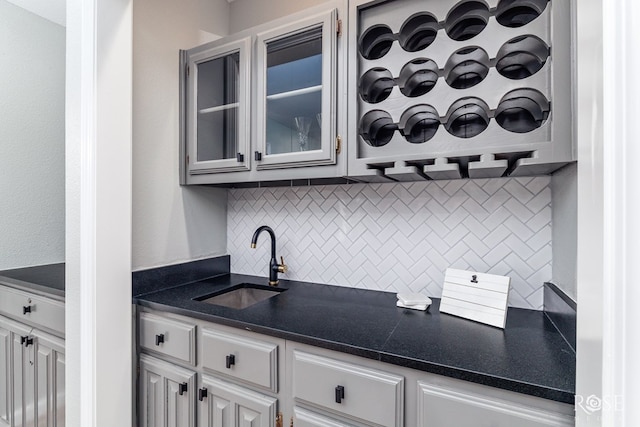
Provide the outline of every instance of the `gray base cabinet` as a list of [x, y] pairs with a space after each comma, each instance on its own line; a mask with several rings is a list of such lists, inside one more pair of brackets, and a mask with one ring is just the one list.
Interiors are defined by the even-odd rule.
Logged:
[[64, 378], [65, 372], [64, 341], [58, 338], [22, 325], [0, 316], [0, 425], [16, 427], [37, 426], [64, 426]]
[[143, 310], [138, 310], [138, 348], [139, 354], [138, 406], [137, 411], [140, 426], [155, 427], [281, 427], [276, 423], [279, 407], [278, 381], [279, 363], [279, 348], [284, 348], [284, 341], [266, 337], [257, 339], [255, 334], [224, 327], [213, 326], [209, 323], [174, 315]]
[[[404, 427], [468, 427], [566, 427], [574, 425], [573, 406], [544, 399], [401, 367], [363, 358], [173, 314], [143, 309], [138, 312], [139, 337], [147, 337], [140, 343], [139, 410], [140, 426], [221, 427]], [[184, 348], [185, 354], [195, 354], [195, 358], [188, 357], [176, 358], [173, 343], [178, 341], [194, 348]], [[194, 331], [192, 339], [183, 339]]]
[[[21, 427], [34, 427], [39, 426], [56, 427], [65, 426], [65, 362], [64, 339], [33, 327], [40, 326], [63, 335], [64, 323], [58, 312], [64, 313], [63, 303], [49, 300], [42, 296], [30, 295], [29, 293], [0, 286], [0, 295], [5, 297], [0, 308], [0, 426]], [[50, 322], [39, 325], [40, 320]], [[23, 306], [30, 309], [23, 312]]]
[[195, 427], [195, 407], [194, 392], [196, 384], [196, 373], [191, 371], [143, 354], [140, 358], [140, 408], [141, 426], [186, 427]]
[[254, 392], [244, 387], [214, 377], [203, 375], [202, 386], [198, 391], [199, 420], [198, 427], [272, 427], [276, 418], [277, 402], [275, 398]]

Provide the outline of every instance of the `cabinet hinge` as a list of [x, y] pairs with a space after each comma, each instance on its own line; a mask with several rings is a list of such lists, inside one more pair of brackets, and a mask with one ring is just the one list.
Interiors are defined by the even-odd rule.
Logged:
[[336, 29], [338, 38], [339, 37], [341, 37], [342, 33], [342, 20], [340, 19], [338, 19]]
[[188, 78], [190, 75], [190, 68], [187, 64], [186, 70], [186, 74]]
[[336, 153], [338, 154], [342, 153], [341, 152], [342, 139], [340, 135], [339, 134], [336, 138]]
[[190, 155], [187, 155], [186, 158], [186, 163], [189, 164], [189, 159], [190, 161], [189, 156]]

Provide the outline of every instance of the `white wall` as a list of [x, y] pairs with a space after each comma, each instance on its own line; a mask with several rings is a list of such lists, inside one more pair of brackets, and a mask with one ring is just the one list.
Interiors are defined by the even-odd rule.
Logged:
[[134, 270], [175, 263], [226, 253], [226, 190], [202, 187], [179, 187], [179, 49], [188, 49], [228, 33], [229, 3], [225, 0], [204, 1], [200, 0], [135, 0], [133, 4], [133, 195], [133, 217], [132, 266]]
[[132, 0], [67, 0], [67, 38], [66, 161], [66, 249], [65, 330], [65, 425], [70, 427], [81, 426], [104, 427], [129, 425], [132, 418], [132, 335], [133, 331], [131, 289], [131, 234], [132, 46]]
[[0, 216], [0, 270], [35, 265], [64, 262], [65, 204], [64, 194], [65, 116], [65, 28], [5, 1], [0, 0]]
[[235, 0], [230, 5], [230, 10], [229, 29], [231, 34], [278, 18], [310, 7], [324, 3], [327, 0], [298, 0], [294, 1], [288, 0]]

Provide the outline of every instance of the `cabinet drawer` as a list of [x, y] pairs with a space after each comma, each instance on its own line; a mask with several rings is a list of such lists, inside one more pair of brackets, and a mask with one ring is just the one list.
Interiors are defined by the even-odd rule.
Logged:
[[417, 403], [418, 415], [418, 425], [454, 425], [460, 427], [570, 427], [574, 425], [574, 420], [572, 416], [548, 409], [537, 409], [534, 402], [537, 398], [524, 395], [518, 396], [520, 402], [513, 402], [485, 395], [462, 389], [447, 388], [425, 382], [418, 381], [418, 399]]
[[302, 352], [293, 351], [293, 395], [296, 400], [327, 409], [331, 411], [381, 426], [402, 426], [403, 420], [404, 377], [399, 376], [360, 366]]
[[167, 318], [144, 312], [141, 312], [139, 316], [139, 338], [140, 346], [147, 350], [164, 355], [195, 365], [195, 325]]
[[298, 427], [353, 427], [348, 424], [338, 421], [299, 407], [295, 406], [293, 410], [295, 419], [295, 426]]
[[278, 358], [278, 345], [273, 343], [249, 338], [239, 335], [217, 331], [212, 329], [202, 328], [202, 362], [203, 368], [252, 384], [277, 392], [278, 382], [277, 362]]
[[35, 295], [19, 290], [6, 287], [0, 286], [0, 314], [40, 328], [46, 330], [51, 331], [64, 336], [64, 327], [65, 311], [63, 302]]

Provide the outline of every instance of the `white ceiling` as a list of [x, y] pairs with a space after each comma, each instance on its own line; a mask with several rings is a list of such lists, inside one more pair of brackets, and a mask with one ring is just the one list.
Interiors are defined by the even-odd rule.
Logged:
[[66, 26], [66, 0], [6, 0], [9, 2], [62, 26]]

